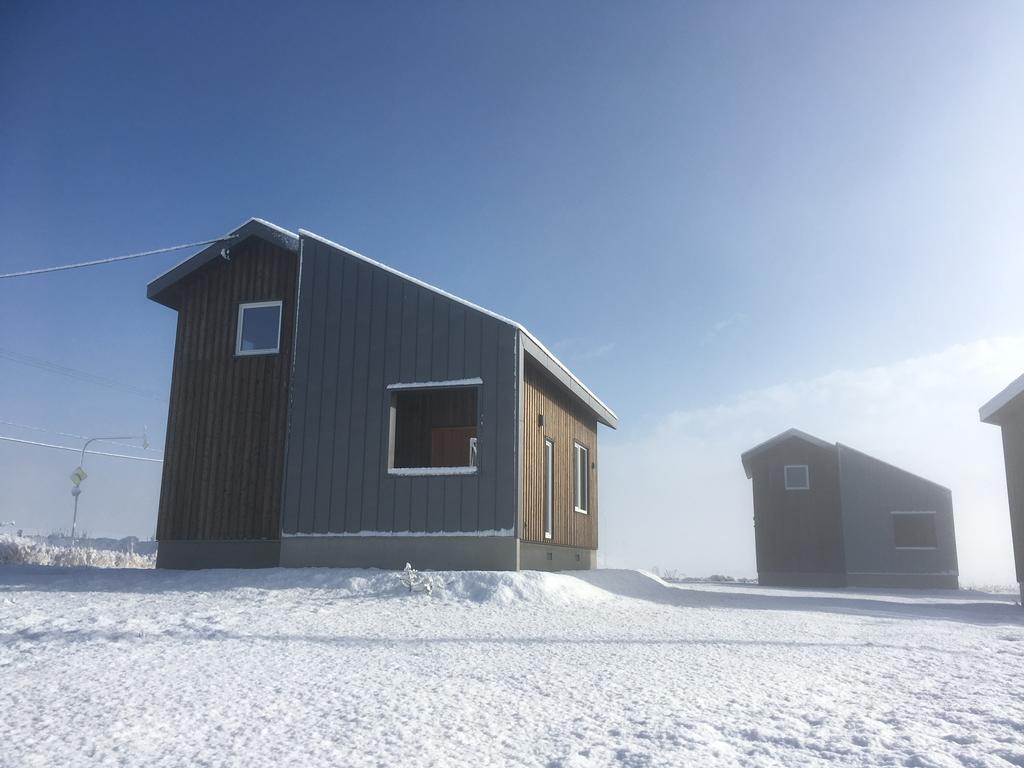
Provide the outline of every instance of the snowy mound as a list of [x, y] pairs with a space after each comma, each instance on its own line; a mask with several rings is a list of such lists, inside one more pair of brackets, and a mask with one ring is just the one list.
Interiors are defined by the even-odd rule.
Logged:
[[153, 568], [155, 564], [155, 556], [75, 546], [57, 546], [17, 536], [4, 535], [0, 537], [0, 565], [33, 565], [75, 567], [86, 566], [102, 568]]
[[329, 590], [337, 598], [369, 599], [387, 597], [448, 602], [452, 601], [505, 606], [520, 604], [546, 604], [559, 605], [608, 599], [612, 596], [603, 589], [575, 576], [563, 573], [474, 571], [426, 571], [417, 575], [431, 586], [426, 592], [422, 584], [411, 590], [403, 580], [400, 572], [374, 569], [284, 568], [267, 571], [210, 571], [178, 576], [179, 585], [185, 588], [200, 590], [214, 586], [203, 582], [216, 582], [218, 588], [291, 589]]

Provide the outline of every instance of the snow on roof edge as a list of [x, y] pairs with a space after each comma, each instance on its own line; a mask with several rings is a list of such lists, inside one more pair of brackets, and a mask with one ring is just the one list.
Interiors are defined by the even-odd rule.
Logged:
[[618, 415], [595, 394], [531, 332], [520, 323], [469, 301], [362, 254], [316, 233], [300, 228], [298, 232], [299, 237], [306, 236], [351, 255], [422, 287], [484, 314], [513, 327], [525, 334], [560, 368], [596, 402], [617, 420]]
[[982, 422], [988, 422], [999, 411], [1018, 396], [1024, 393], [1024, 375], [1021, 375], [1000, 392], [992, 398], [979, 409], [979, 417]]
[[[294, 233], [268, 221], [258, 217], [251, 217], [240, 225], [230, 230], [221, 240], [227, 240], [232, 238], [240, 230], [251, 223], [257, 223], [267, 227], [285, 236], [298, 241], [299, 237], [296, 233]], [[206, 250], [210, 246], [204, 246], [198, 251], [183, 259], [149, 281], [148, 286], [154, 284]]]

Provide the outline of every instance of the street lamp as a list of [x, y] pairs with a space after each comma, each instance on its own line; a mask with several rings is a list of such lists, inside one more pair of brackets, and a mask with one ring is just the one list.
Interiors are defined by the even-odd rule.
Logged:
[[74, 501], [74, 508], [71, 532], [71, 544], [74, 544], [77, 520], [78, 500], [82, 490], [80, 486], [82, 481], [88, 477], [83, 467], [87, 447], [94, 441], [108, 441], [141, 439], [143, 443], [143, 448], [148, 450], [149, 444], [145, 429], [143, 435], [137, 436], [95, 437], [87, 439], [82, 448], [79, 465], [70, 475], [73, 485], [71, 491]]

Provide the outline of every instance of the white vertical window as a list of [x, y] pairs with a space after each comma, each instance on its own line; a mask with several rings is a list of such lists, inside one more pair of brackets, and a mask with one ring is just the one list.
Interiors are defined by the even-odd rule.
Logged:
[[574, 499], [575, 511], [582, 513], [587, 513], [589, 509], [589, 452], [586, 447], [578, 443], [574, 443]]
[[553, 525], [553, 483], [554, 441], [546, 438], [544, 444], [544, 539], [552, 539]]

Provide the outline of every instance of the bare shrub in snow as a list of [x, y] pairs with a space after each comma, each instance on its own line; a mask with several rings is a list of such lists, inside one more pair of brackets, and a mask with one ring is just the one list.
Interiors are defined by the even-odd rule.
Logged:
[[420, 591], [428, 593], [432, 593], [434, 586], [433, 579], [428, 575], [422, 574], [414, 569], [408, 561], [403, 571], [399, 573], [398, 578], [401, 584], [407, 588], [409, 592]]
[[94, 549], [80, 546], [57, 546], [21, 537], [0, 534], [0, 565], [38, 565], [68, 567], [79, 567], [84, 566], [104, 568], [155, 568], [155, 555], [143, 555], [118, 551]]

